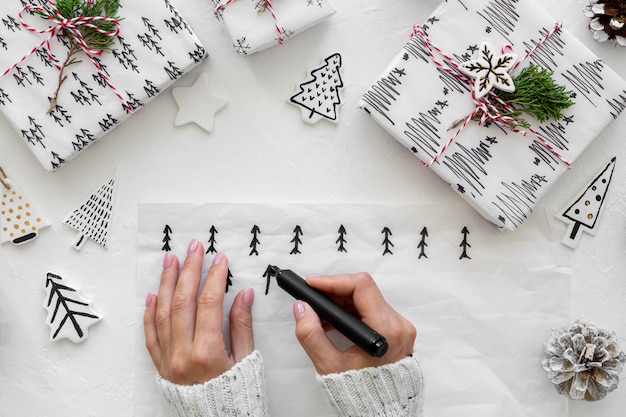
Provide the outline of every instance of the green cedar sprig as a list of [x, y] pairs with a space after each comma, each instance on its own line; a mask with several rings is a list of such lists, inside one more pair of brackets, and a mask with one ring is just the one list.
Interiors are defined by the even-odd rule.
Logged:
[[[82, 0], [56, 0], [54, 5], [61, 15], [68, 19], [79, 17], [105, 17], [117, 20], [121, 20], [117, 15], [120, 5], [118, 0], [94, 0], [90, 1]], [[67, 77], [64, 73], [65, 68], [82, 61], [74, 56], [82, 50], [67, 29], [63, 29], [62, 35], [67, 42], [69, 49], [65, 60], [62, 65], [59, 73], [58, 84], [51, 100], [48, 114], [56, 107], [60, 88]], [[92, 28], [84, 26], [79, 26], [79, 30], [87, 46], [95, 50], [102, 50], [105, 52], [110, 52], [114, 43], [114, 39]], [[115, 31], [115, 22], [104, 20], [93, 20], [91, 24], [107, 32]], [[53, 14], [50, 5], [43, 5], [48, 13]], [[44, 12], [37, 13], [43, 18], [45, 18]]]
[[514, 109], [509, 111], [492, 99], [503, 115], [513, 117], [519, 126], [523, 128], [529, 128], [530, 124], [521, 116], [522, 112], [531, 115], [541, 122], [549, 120], [560, 120], [563, 116], [562, 111], [575, 103], [571, 98], [572, 91], [566, 91], [565, 86], [557, 84], [551, 76], [555, 73], [533, 64], [525, 68], [518, 74], [512, 77], [515, 87], [515, 92], [498, 91], [497, 96]]
[[[532, 64], [522, 70], [519, 74], [512, 76], [516, 91], [512, 92], [497, 91], [497, 96], [508, 105], [506, 107], [494, 99], [489, 100], [503, 116], [513, 118], [514, 122], [510, 123], [510, 128], [520, 127], [526, 129], [531, 127], [530, 123], [520, 115], [524, 113], [535, 116], [541, 123], [551, 119], [556, 120], [563, 118], [563, 110], [572, 106], [575, 102], [571, 99], [572, 91], [567, 91], [564, 86], [557, 84], [552, 76], [555, 72], [544, 69], [537, 65]], [[468, 115], [455, 121], [447, 130], [451, 130], [457, 127], [467, 119]], [[479, 112], [474, 116], [473, 120], [478, 122], [483, 114]]]

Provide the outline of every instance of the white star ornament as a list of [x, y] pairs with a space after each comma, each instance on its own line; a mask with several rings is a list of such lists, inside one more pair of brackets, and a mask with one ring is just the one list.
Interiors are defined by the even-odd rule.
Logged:
[[460, 64], [459, 70], [468, 76], [476, 79], [474, 83], [474, 90], [476, 98], [480, 99], [486, 95], [494, 88], [507, 92], [511, 92], [515, 91], [515, 87], [509, 73], [515, 63], [517, 58], [517, 54], [505, 53], [496, 55], [490, 45], [485, 40], [480, 45], [478, 59], [466, 61]]
[[179, 108], [175, 121], [175, 126], [181, 126], [190, 123], [195, 123], [208, 132], [212, 131], [214, 124], [214, 115], [225, 106], [227, 102], [220, 97], [215, 96], [211, 93], [207, 74], [202, 72], [191, 87], [178, 87], [172, 89], [172, 94]]

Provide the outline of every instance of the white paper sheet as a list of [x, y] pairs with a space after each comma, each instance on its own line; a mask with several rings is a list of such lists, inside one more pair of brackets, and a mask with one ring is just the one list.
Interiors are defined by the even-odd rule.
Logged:
[[[141, 323], [146, 293], [157, 291], [162, 262], [165, 224], [171, 227], [169, 243], [173, 252], [183, 259], [189, 240], [196, 238], [209, 248], [212, 227], [216, 228], [214, 248], [228, 255], [234, 283], [225, 300], [227, 309], [238, 290], [248, 287], [255, 288], [256, 299], [253, 311], [256, 347], [262, 352], [266, 365], [270, 414], [274, 416], [333, 416], [314, 378], [314, 368], [295, 339], [291, 298], [272, 282], [268, 295], [264, 295], [266, 280], [262, 276], [269, 262], [303, 275], [311, 273], [371, 272], [389, 303], [414, 322], [418, 330], [416, 350], [421, 359], [426, 381], [426, 412], [429, 417], [528, 417], [567, 416], [567, 400], [556, 393], [540, 366], [544, 341], [549, 337], [551, 328], [569, 322], [570, 273], [557, 267], [554, 244], [543, 232], [545, 216], [536, 215], [532, 220], [537, 227], [524, 227], [515, 234], [502, 234], [473, 212], [467, 211], [460, 217], [455, 212], [412, 205], [215, 204], [145, 204], [139, 206], [138, 227], [137, 322]], [[167, 415], [154, 382], [155, 372], [144, 346], [142, 325], [137, 330], [135, 417]], [[299, 254], [292, 254], [295, 226], [301, 227]], [[337, 251], [340, 225], [345, 227], [345, 252]], [[250, 255], [255, 224], [260, 229], [256, 254]], [[428, 231], [424, 257], [418, 247], [424, 226]], [[468, 231], [465, 257], [461, 259], [465, 226]], [[384, 227], [391, 231], [389, 238], [393, 246], [384, 244]], [[207, 268], [211, 258], [209, 253], [206, 258]], [[387, 247], [392, 253], [382, 255]]]

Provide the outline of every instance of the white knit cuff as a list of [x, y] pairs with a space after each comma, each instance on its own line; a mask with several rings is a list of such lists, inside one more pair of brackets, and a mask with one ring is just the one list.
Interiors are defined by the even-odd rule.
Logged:
[[172, 415], [176, 417], [238, 417], [242, 416], [263, 417], [268, 417], [266, 402], [265, 375], [263, 361], [259, 352], [255, 351], [236, 364], [229, 370], [205, 383], [188, 386], [178, 385], [164, 379], [160, 376], [157, 377], [157, 382], [169, 406]]
[[378, 367], [368, 368], [321, 376], [317, 375], [318, 381], [322, 384], [325, 394], [337, 416], [342, 417], [397, 417], [406, 416], [415, 417], [422, 416], [423, 390], [423, 377], [417, 357], [411, 356], [394, 363]]

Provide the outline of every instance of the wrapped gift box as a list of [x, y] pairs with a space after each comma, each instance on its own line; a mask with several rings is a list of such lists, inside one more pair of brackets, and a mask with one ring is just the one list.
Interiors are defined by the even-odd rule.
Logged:
[[[617, 117], [626, 104], [626, 83], [564, 28], [552, 33], [558, 23], [530, 0], [516, 1], [463, 0], [443, 3], [422, 26], [426, 36], [414, 35], [358, 103], [365, 111], [444, 180], [463, 198], [483, 216], [504, 231], [512, 231], [524, 221], [541, 198], [576, 159], [605, 126]], [[519, 73], [528, 64], [536, 64], [554, 72], [553, 79], [571, 92], [574, 105], [565, 110], [562, 120], [550, 120], [542, 123], [523, 113], [536, 135], [527, 130], [525, 136], [494, 124], [469, 122], [443, 151], [445, 146], [456, 133], [457, 128], [449, 129], [456, 121], [469, 115], [476, 107], [471, 98], [471, 85], [434, 63], [425, 43], [435, 45], [457, 63], [476, 58], [478, 48], [484, 39], [499, 53], [508, 43], [520, 59], [551, 32], [549, 37], [511, 74]], [[442, 61], [434, 51], [434, 57]]]
[[234, 48], [238, 55], [246, 56], [278, 44], [283, 40], [284, 41], [316, 25], [336, 12], [335, 6], [328, 0], [271, 0], [272, 10], [266, 8], [264, 12], [259, 12], [262, 5], [262, 0], [212, 0], [218, 18], [232, 40]]
[[[141, 108], [175, 81], [207, 57], [206, 50], [189, 25], [170, 1], [134, 0], [119, 2], [120, 32], [114, 41], [111, 52], [106, 52], [97, 58], [102, 71], [81, 51], [74, 56], [81, 61], [67, 67], [64, 72], [67, 76], [60, 89], [57, 103], [48, 114], [50, 101], [58, 84], [59, 72], [43, 48], [38, 49], [0, 79], [0, 109], [47, 171], [57, 170]], [[5, 24], [0, 34], [0, 74], [17, 63], [49, 35], [32, 32], [21, 26], [19, 14], [25, 2], [36, 7], [47, 1], [4, 0], [0, 5], [0, 13]], [[64, 61], [68, 51], [63, 38], [56, 36], [50, 42], [50, 53], [60, 64]], [[26, 24], [38, 29], [47, 29], [52, 23], [25, 10], [21, 15]]]

